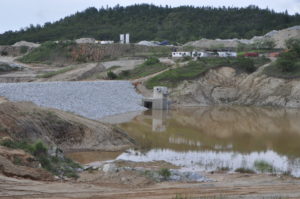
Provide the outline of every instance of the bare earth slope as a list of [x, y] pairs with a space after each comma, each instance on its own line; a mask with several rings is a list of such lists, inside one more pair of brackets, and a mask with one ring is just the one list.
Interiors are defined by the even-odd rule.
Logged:
[[106, 125], [97, 121], [87, 119], [73, 114], [51, 109], [46, 109], [38, 107], [31, 103], [25, 102], [14, 103], [10, 102], [5, 102], [0, 104], [0, 137], [8, 136], [16, 140], [41, 140], [49, 145], [55, 145], [64, 150], [64, 151], [77, 150], [99, 150], [110, 151], [122, 149], [132, 145], [132, 140], [123, 132], [109, 125]]
[[261, 73], [267, 65], [261, 67], [258, 71], [249, 75], [245, 74], [238, 74], [233, 68], [223, 67], [211, 70], [205, 75], [196, 80], [182, 83], [180, 86], [173, 90], [172, 94], [172, 98], [180, 104], [189, 105], [202, 105], [225, 104], [247, 105], [264, 106], [275, 106], [300, 108], [300, 80], [298, 79], [291, 80], [269, 77]]

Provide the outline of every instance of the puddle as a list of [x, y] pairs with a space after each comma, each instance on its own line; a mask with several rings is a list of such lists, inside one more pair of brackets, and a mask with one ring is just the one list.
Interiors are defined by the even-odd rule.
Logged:
[[[142, 147], [139, 151], [130, 150], [124, 153], [111, 155], [107, 160], [128, 160], [138, 162], [160, 161], [163, 160], [181, 167], [183, 171], [213, 171], [226, 168], [230, 172], [238, 168], [247, 168], [258, 172], [261, 170], [255, 166], [256, 162], [265, 162], [273, 167], [272, 173], [288, 173], [300, 178], [300, 110], [294, 109], [281, 109], [249, 107], [225, 106], [227, 107], [206, 107], [188, 108], [166, 111], [147, 111], [137, 116], [129, 122], [119, 124], [119, 126], [128, 132], [130, 136], [136, 140]], [[86, 163], [101, 161], [101, 152], [97, 155], [91, 153], [83, 155], [84, 161]], [[96, 158], [88, 159], [88, 156], [92, 156]]]
[[75, 152], [66, 154], [67, 157], [72, 159], [73, 160], [82, 164], [88, 164], [92, 162], [99, 162], [113, 160], [117, 158], [118, 156], [122, 154], [122, 152], [102, 152], [93, 151], [89, 152]]

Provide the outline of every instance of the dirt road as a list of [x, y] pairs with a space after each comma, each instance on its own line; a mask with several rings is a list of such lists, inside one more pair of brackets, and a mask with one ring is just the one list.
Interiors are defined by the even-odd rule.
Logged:
[[188, 198], [193, 197], [207, 197], [222, 196], [230, 198], [288, 198], [300, 198], [300, 181], [298, 180], [287, 177], [282, 178], [274, 176], [264, 175], [232, 174], [216, 174], [208, 176], [216, 182], [200, 183], [183, 183], [165, 182], [139, 188], [133, 188], [127, 185], [115, 184], [110, 183], [109, 181], [100, 183], [57, 182], [42, 182], [20, 179], [16, 179], [0, 176], [0, 198], [59, 198], [63, 199], [72, 198], [83, 198], [98, 199], [102, 198], [119, 199], [131, 198], [159, 199], [170, 199], [180, 195]]

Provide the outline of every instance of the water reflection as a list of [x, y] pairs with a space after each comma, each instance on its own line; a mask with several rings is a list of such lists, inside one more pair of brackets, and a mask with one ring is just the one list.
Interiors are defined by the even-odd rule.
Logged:
[[[242, 107], [203, 107], [199, 108], [191, 108], [172, 110], [161, 115], [158, 123], [158, 112], [151, 113], [151, 111], [137, 117], [128, 123], [121, 124], [122, 127], [146, 149], [171, 149], [177, 151], [197, 150], [232, 151], [241, 153], [260, 152], [272, 150], [280, 154], [289, 156], [300, 157], [300, 111], [295, 109], [280, 109], [264, 108]], [[158, 131], [162, 133], [155, 133]]]
[[234, 171], [239, 168], [243, 168], [252, 169], [253, 171], [260, 172], [255, 166], [255, 162], [260, 161], [266, 162], [271, 165], [274, 169], [273, 173], [289, 173], [294, 176], [300, 177], [300, 168], [299, 164], [300, 160], [299, 158], [292, 160], [286, 156], [282, 156], [272, 151], [260, 152], [253, 152], [248, 154], [244, 154], [232, 152], [201, 151], [176, 152], [172, 150], [164, 149], [154, 149], [144, 153], [139, 153], [132, 150], [119, 156], [117, 159], [135, 161], [140, 162], [159, 161], [164, 160], [182, 168], [183, 171], [214, 171], [225, 168], [230, 171]]
[[300, 175], [298, 169], [300, 154], [300, 111], [296, 109], [282, 109], [266, 108], [244, 107], [203, 107], [199, 108], [189, 108], [167, 111], [169, 112], [155, 111], [149, 111], [137, 117], [130, 122], [121, 125], [143, 148], [141, 155], [123, 154], [117, 158], [121, 158], [138, 161], [151, 160], [157, 158], [169, 161], [177, 165], [183, 163], [193, 162], [193, 168], [203, 169], [207, 170], [208, 167], [213, 170], [219, 167], [227, 167], [234, 169], [242, 166], [251, 167], [254, 161], [261, 159], [265, 160], [279, 169], [286, 172], [291, 170], [295, 174]]

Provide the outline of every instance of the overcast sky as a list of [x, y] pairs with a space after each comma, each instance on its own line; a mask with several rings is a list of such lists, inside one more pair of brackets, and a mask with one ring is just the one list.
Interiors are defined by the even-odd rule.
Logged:
[[300, 13], [300, 0], [122, 0], [121, 2], [116, 0], [0, 0], [0, 33], [10, 30], [18, 30], [23, 27], [27, 27], [31, 24], [43, 24], [46, 22], [53, 22], [61, 18], [85, 9], [92, 6], [99, 8], [106, 5], [113, 6], [119, 4], [124, 6], [128, 5], [146, 3], [150, 3], [158, 5], [169, 5], [173, 7], [182, 5], [207, 6], [213, 6], [217, 7], [222, 6], [244, 7], [250, 5], [256, 5], [262, 8], [267, 8], [273, 9], [278, 12], [283, 12], [287, 9], [290, 14]]

